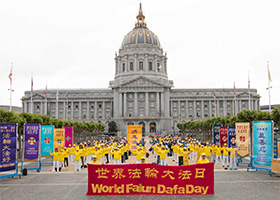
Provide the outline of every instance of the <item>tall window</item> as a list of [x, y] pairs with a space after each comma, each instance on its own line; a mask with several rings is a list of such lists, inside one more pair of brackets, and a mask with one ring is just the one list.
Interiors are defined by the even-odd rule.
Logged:
[[139, 70], [143, 70], [143, 62], [141, 60], [139, 63]]
[[130, 62], [130, 71], [133, 71], [133, 62]]
[[153, 66], [152, 62], [149, 62], [149, 71], [152, 71], [153, 70]]
[[160, 67], [161, 69], [160, 64], [160, 63], [157, 63], [157, 70], [160, 71]]
[[125, 63], [123, 63], [123, 72], [125, 72]]

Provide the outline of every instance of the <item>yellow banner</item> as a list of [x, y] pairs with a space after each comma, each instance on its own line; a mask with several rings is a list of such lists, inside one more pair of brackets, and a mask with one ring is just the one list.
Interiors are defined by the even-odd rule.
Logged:
[[250, 130], [250, 124], [247, 122], [243, 123], [236, 123], [236, 137], [237, 147], [239, 148], [238, 155], [242, 158], [247, 157], [249, 154], [249, 142], [250, 138], [249, 134]]
[[61, 150], [59, 149], [64, 149], [65, 143], [65, 129], [61, 128], [55, 128], [54, 131], [54, 149], [57, 148], [58, 148], [59, 152]]
[[127, 139], [130, 145], [129, 149], [130, 151], [134, 151], [136, 150], [136, 146], [138, 146], [135, 144], [139, 143], [142, 138], [142, 126], [140, 125], [128, 125], [127, 128]]

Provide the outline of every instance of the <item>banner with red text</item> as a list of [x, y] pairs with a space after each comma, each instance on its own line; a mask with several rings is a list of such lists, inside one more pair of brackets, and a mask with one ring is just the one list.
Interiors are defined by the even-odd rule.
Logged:
[[228, 127], [220, 127], [220, 143], [221, 147], [224, 147], [224, 144], [228, 145]]
[[197, 164], [185, 166], [164, 166], [152, 164], [135, 164], [113, 165], [96, 165], [88, 164], [88, 190], [87, 195], [131, 195], [135, 194], [144, 195], [207, 195], [214, 194], [214, 166], [212, 162], [207, 164]]
[[140, 125], [128, 125], [127, 128], [127, 138], [129, 145], [130, 143], [129, 150], [132, 151], [136, 151], [137, 142], [138, 144], [142, 138], [142, 126]]
[[241, 158], [245, 158], [245, 157], [249, 156], [249, 142], [250, 138], [249, 134], [250, 128], [250, 123], [246, 122], [244, 123], [236, 123], [235, 128], [236, 126], [236, 141], [238, 149], [239, 149], [237, 153]]

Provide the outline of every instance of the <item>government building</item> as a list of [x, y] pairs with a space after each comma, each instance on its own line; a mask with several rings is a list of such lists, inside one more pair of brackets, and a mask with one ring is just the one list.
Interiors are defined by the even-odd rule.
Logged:
[[46, 95], [46, 90], [33, 90], [31, 102], [31, 91], [26, 91], [22, 99], [22, 104], [23, 112], [46, 114], [53, 118], [85, 122], [102, 122], [107, 126], [109, 121], [116, 121], [119, 130], [118, 135], [126, 135], [126, 129], [127, 125], [142, 125], [142, 132], [146, 134], [157, 132], [169, 133], [178, 132], [177, 123], [180, 122], [194, 120], [201, 120], [217, 116], [235, 115], [240, 110], [249, 109], [260, 110], [260, 96], [255, 89], [251, 89], [249, 94], [248, 89], [225, 89], [221, 88], [215, 89], [175, 89], [173, 81], [168, 79], [168, 73], [167, 56], [162, 49], [158, 36], [148, 29], [142, 9], [141, 2], [135, 26], [128, 34], [124, 36], [121, 46], [118, 52], [115, 56], [115, 79], [109, 82], [109, 89], [70, 89], [48, 90]]

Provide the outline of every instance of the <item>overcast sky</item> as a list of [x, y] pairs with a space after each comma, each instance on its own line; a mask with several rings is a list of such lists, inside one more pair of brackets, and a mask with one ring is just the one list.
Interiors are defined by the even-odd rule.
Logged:
[[[26, 90], [31, 90], [31, 73], [33, 73], [34, 89], [44, 89], [47, 81], [49, 88], [108, 88], [110, 80], [113, 80], [115, 72], [114, 55], [119, 49], [124, 35], [133, 29], [139, 6], [139, 0], [50, 0], [46, 1], [34, 0], [9, 0], [0, 2], [0, 105], [9, 105], [9, 75], [11, 63], [13, 61], [13, 105], [21, 106], [21, 98]], [[142, 0], [142, 6], [148, 27], [152, 31], [158, 36], [164, 51], [167, 51], [169, 79], [174, 81], [175, 88], [233, 88], [234, 79], [238, 88], [248, 88], [248, 72], [250, 70], [251, 88], [256, 88], [261, 96], [261, 105], [268, 105], [268, 94], [266, 90], [268, 83], [267, 61], [269, 61], [272, 80], [272, 104], [280, 104], [280, 10], [280, 0], [275, 0]]]

